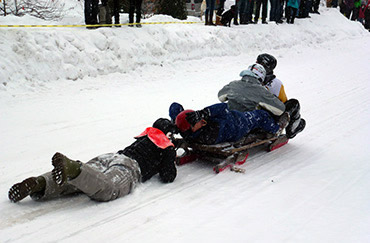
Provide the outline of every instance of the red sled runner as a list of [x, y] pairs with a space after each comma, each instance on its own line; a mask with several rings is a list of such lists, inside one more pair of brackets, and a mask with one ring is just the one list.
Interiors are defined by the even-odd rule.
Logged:
[[285, 134], [278, 135], [274, 135], [263, 133], [254, 133], [249, 135], [238, 142], [230, 143], [224, 143], [213, 145], [190, 144], [181, 139], [178, 148], [183, 148], [185, 152], [182, 156], [178, 157], [176, 161], [177, 165], [181, 165], [192, 162], [196, 160], [209, 161], [216, 164], [213, 169], [217, 174], [229, 168], [232, 171], [244, 173], [244, 169], [237, 167], [240, 165], [244, 164], [249, 154], [249, 149], [267, 144], [267, 150], [272, 151], [288, 143], [289, 140]]

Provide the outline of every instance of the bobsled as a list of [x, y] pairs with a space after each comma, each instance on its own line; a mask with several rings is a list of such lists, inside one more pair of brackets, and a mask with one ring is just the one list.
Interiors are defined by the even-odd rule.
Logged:
[[177, 165], [183, 165], [197, 160], [202, 161], [208, 161], [215, 165], [213, 169], [215, 173], [219, 173], [227, 169], [229, 169], [235, 172], [239, 172], [243, 173], [246, 171], [238, 166], [245, 163], [249, 155], [251, 149], [257, 147], [265, 147], [269, 151], [275, 150], [287, 144], [289, 140], [285, 134], [277, 134], [279, 135], [268, 134], [261, 132], [256, 132], [251, 134], [236, 142], [229, 142], [212, 145], [208, 145], [192, 143], [188, 143], [183, 139], [177, 139], [176, 147], [178, 151], [181, 147], [184, 150], [182, 154], [177, 157], [176, 162]]

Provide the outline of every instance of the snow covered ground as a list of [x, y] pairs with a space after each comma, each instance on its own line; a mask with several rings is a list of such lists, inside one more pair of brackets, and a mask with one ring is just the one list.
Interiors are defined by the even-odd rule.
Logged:
[[[321, 15], [314, 15], [309, 19], [297, 19], [294, 25], [259, 24], [251, 26], [213, 27], [196, 24], [145, 25], [141, 28], [103, 28], [92, 30], [81, 28], [0, 28], [0, 135], [0, 234], [1, 242], [269, 242], [370, 242], [370, 165], [368, 156], [370, 129], [370, 69], [370, 34], [358, 23], [348, 21], [337, 10], [321, 7]], [[107, 203], [97, 203], [81, 195], [39, 203], [27, 198], [16, 204], [11, 203], [6, 196], [11, 185], [30, 176], [35, 176], [52, 169], [50, 158], [58, 150], [73, 159], [86, 161], [102, 153], [118, 151], [131, 143], [134, 137], [159, 117], [168, 117], [168, 107], [173, 100], [182, 103], [185, 108], [199, 109], [217, 102], [217, 92], [223, 85], [238, 78], [239, 72], [255, 61], [257, 55], [264, 52], [271, 53], [279, 60], [275, 74], [284, 82], [288, 96], [300, 99], [303, 117], [308, 121], [305, 131], [280, 149], [269, 153], [257, 152], [251, 155], [243, 166], [245, 175], [227, 171], [216, 175], [209, 164], [199, 162], [178, 167], [178, 176], [174, 183], [164, 185], [155, 177], [137, 187], [132, 195]], [[30, 17], [16, 18], [0, 17], [0, 24], [46, 24]], [[174, 21], [167, 16], [157, 16], [144, 21]]]

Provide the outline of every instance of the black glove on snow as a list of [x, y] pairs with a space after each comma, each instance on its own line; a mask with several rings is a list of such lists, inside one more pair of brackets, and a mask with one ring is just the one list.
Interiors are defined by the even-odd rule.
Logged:
[[205, 109], [197, 111], [186, 113], [186, 119], [189, 123], [192, 127], [193, 126], [200, 121], [204, 119], [205, 120], [207, 121], [210, 115], [210, 111], [206, 108]]

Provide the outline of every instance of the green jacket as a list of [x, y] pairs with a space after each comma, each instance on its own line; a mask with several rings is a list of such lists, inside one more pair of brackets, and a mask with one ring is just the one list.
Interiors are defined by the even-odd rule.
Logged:
[[360, 8], [361, 4], [361, 1], [363, 0], [356, 0], [358, 1], [355, 0], [354, 5], [355, 8]]

